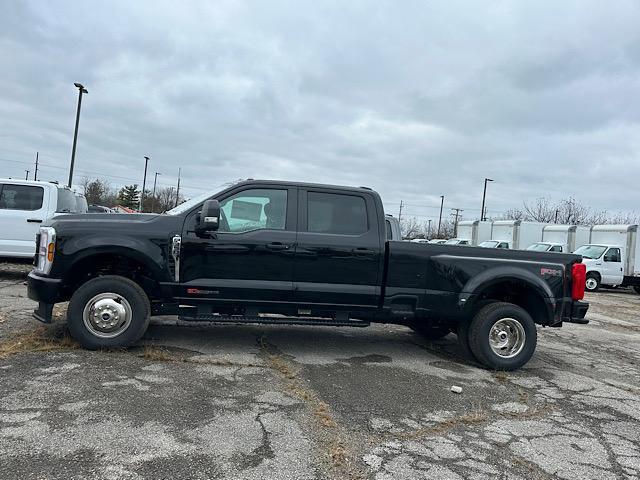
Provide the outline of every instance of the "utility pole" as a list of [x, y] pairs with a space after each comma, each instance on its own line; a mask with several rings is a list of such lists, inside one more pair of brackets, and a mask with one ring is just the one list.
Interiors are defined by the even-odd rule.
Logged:
[[430, 241], [431, 233], [431, 226], [432, 220], [430, 219], [428, 219], [428, 226], [427, 237]]
[[29, 170], [25, 170], [26, 173], [25, 180], [28, 180], [28, 176], [30, 171]]
[[437, 236], [436, 238], [440, 238], [441, 223], [442, 219], [443, 208], [444, 198], [445, 198], [444, 195], [441, 195], [441, 203], [439, 219], [438, 225]]
[[176, 199], [175, 206], [177, 206], [179, 201], [180, 182], [181, 171], [181, 167], [179, 167], [179, 171], [178, 176], [176, 194]]
[[403, 206], [403, 202], [401, 199], [399, 210], [398, 218], [398, 222], [400, 222], [402, 213]]
[[555, 222], [557, 225], [558, 221], [559, 209], [556, 209], [555, 214]]
[[162, 174], [156, 171], [155, 173], [154, 183], [152, 201], [151, 210], [152, 214], [154, 212], [155, 202], [156, 189], [157, 177], [157, 176]]
[[143, 205], [144, 196], [146, 185], [147, 165], [148, 165], [149, 157], [144, 155], [145, 161], [144, 173], [143, 180], [142, 191], [140, 197], [140, 207], [139, 209], [141, 213], [144, 211], [144, 203]]
[[486, 196], [487, 182], [493, 182], [494, 180], [489, 178], [485, 178], [484, 181], [484, 188], [483, 195], [481, 212], [481, 216], [480, 220], [482, 221], [486, 220], [486, 217], [484, 213], [485, 211], [485, 202]]
[[455, 210], [455, 213], [452, 212], [451, 215], [455, 216], [454, 221], [454, 238], [457, 238], [457, 231], [458, 217], [461, 217], [460, 212], [465, 211], [462, 209], [457, 208], [453, 208], [450, 210]]
[[36, 155], [35, 167], [34, 176], [34, 180], [37, 180], [38, 169], [39, 157], [39, 152], [37, 152]]
[[81, 107], [82, 97], [83, 93], [87, 95], [88, 91], [81, 83], [73, 83], [79, 90], [79, 94], [77, 108], [75, 127], [70, 168], [69, 175], [68, 183], [68, 187], [71, 188], [72, 184], [73, 173], [75, 158], [77, 139]]

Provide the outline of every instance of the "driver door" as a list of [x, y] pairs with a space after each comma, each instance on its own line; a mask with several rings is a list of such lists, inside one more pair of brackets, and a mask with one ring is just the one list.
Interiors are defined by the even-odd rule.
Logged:
[[621, 255], [621, 248], [613, 247], [607, 250], [603, 257], [603, 272], [602, 283], [609, 285], [618, 285], [622, 283], [623, 279], [623, 267]]
[[181, 284], [182, 296], [205, 298], [228, 303], [238, 302], [289, 303], [293, 301], [293, 269], [296, 235], [296, 218], [297, 188], [285, 186], [259, 186], [251, 185], [227, 193], [220, 199], [220, 228], [208, 238], [201, 238], [195, 235], [195, 213], [187, 220], [182, 242], [182, 253]]

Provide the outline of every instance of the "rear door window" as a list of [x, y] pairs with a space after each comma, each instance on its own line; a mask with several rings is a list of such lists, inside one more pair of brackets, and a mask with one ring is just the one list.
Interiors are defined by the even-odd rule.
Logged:
[[57, 188], [58, 195], [56, 213], [77, 213], [78, 208], [75, 195], [72, 191], [65, 188]]
[[44, 188], [37, 186], [25, 185], [3, 184], [0, 187], [0, 209], [11, 210], [33, 211], [41, 209], [43, 205]]
[[355, 235], [360, 235], [368, 232], [367, 208], [363, 197], [353, 195], [313, 192], [308, 192], [307, 219], [307, 231], [313, 233]]

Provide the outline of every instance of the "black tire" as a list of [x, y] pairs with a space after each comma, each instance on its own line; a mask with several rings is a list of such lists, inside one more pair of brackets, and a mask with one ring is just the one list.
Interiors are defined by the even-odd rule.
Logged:
[[634, 286], [633, 288], [636, 293], [639, 294], [640, 294], [640, 286]]
[[[93, 349], [128, 346], [139, 340], [145, 332], [148, 326], [150, 318], [150, 305], [148, 297], [139, 285], [129, 279], [119, 276], [108, 275], [95, 278], [88, 281], [75, 291], [70, 300], [67, 312], [67, 321], [71, 334], [84, 348]], [[120, 304], [124, 312], [129, 313], [125, 317], [129, 319], [128, 326], [125, 321], [120, 327], [121, 331], [117, 329], [112, 332], [102, 331], [96, 326], [91, 327], [92, 323], [89, 319], [85, 324], [84, 315], [85, 307], [89, 308], [89, 303], [95, 303], [95, 297], [102, 294], [113, 294], [102, 300], [103, 302], [113, 302], [106, 305]], [[107, 312], [115, 313], [116, 325], [120, 322], [118, 314], [122, 313], [117, 305], [110, 310], [107, 305]], [[109, 338], [104, 338], [98, 335], [116, 335]], [[99, 316], [98, 321], [103, 320]]]
[[[497, 370], [516, 370], [528, 362], [534, 353], [537, 342], [537, 332], [535, 323], [529, 314], [522, 308], [514, 304], [503, 302], [495, 302], [481, 308], [470, 323], [469, 336], [469, 345], [475, 357], [486, 367]], [[500, 332], [515, 338], [515, 343], [520, 345], [513, 354], [513, 356], [505, 356], [509, 353], [504, 350], [504, 356], [495, 352], [491, 346], [490, 337], [493, 326], [500, 321], [505, 322], [505, 328]]]
[[452, 331], [447, 327], [440, 327], [442, 326], [434, 327], [430, 326], [427, 322], [418, 322], [410, 325], [410, 327], [413, 331], [426, 338], [430, 340], [438, 340], [444, 337]]
[[[594, 272], [589, 272], [586, 277], [586, 281], [585, 290], [589, 292], [595, 292], [599, 290], [601, 285], [601, 278], [599, 274]], [[590, 289], [589, 285], [593, 285]]]

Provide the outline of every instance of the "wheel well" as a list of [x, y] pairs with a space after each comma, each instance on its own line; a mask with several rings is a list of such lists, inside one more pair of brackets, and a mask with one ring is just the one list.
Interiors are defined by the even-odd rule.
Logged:
[[552, 319], [549, 316], [549, 310], [547, 304], [541, 295], [530, 285], [520, 281], [515, 280], [496, 283], [483, 290], [478, 297], [473, 306], [473, 315], [489, 301], [498, 301], [512, 303], [521, 307], [529, 313], [536, 324], [550, 324]]
[[599, 272], [595, 271], [588, 271], [586, 275], [587, 277], [591, 276], [596, 277], [599, 279], [601, 279], [601, 276]]
[[105, 254], [100, 254], [87, 257], [77, 262], [66, 274], [63, 281], [65, 295], [69, 297], [80, 285], [93, 278], [106, 275], [117, 275], [130, 279], [139, 285], [151, 299], [158, 296], [159, 288], [152, 272], [141, 262], [132, 258], [123, 255]]

